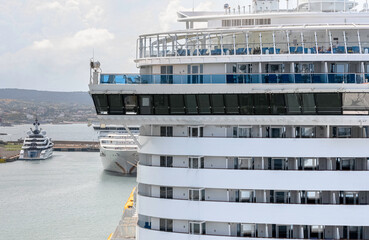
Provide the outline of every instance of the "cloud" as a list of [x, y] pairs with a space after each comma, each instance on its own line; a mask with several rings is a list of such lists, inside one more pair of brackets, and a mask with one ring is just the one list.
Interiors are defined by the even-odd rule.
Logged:
[[[115, 1], [93, 0], [28, 0], [26, 1], [5, 1], [0, 7], [0, 65], [4, 67], [0, 75], [0, 79], [9, 79], [5, 81], [0, 81], [0, 88], [7, 87], [38, 88], [44, 90], [88, 90], [88, 78], [89, 60], [92, 54], [92, 47], [95, 51], [95, 56], [103, 65], [104, 72], [138, 72], [134, 60], [136, 52], [136, 38], [141, 34], [184, 28], [184, 24], [177, 22], [177, 12], [183, 10], [190, 11], [192, 7], [192, 1], [184, 0], [165, 0], [153, 2], [152, 0], [127, 0]], [[215, 5], [221, 8], [224, 1], [216, 0], [196, 0], [195, 10], [211, 10], [211, 6]], [[228, 0], [231, 5], [236, 0]]]
[[104, 13], [104, 12], [103, 8], [99, 6], [96, 6], [90, 10], [85, 16], [85, 21], [88, 22], [97, 22], [101, 20]]
[[177, 19], [177, 12], [180, 8], [184, 8], [181, 5], [179, 0], [171, 0], [168, 5], [164, 11], [160, 13], [160, 15], [159, 19], [161, 28], [163, 31], [167, 31], [170, 29], [170, 25]]
[[34, 50], [38, 50], [47, 49], [53, 48], [61, 50], [68, 50], [79, 49], [89, 47], [100, 46], [110, 40], [112, 40], [116, 37], [106, 29], [88, 28], [77, 32], [72, 36], [59, 39], [52, 41], [48, 39], [44, 39], [39, 41], [34, 41], [30, 48]]
[[55, 9], [59, 10], [63, 9], [63, 7], [59, 2], [55, 1], [53, 2], [49, 2], [43, 3], [36, 7], [36, 10], [42, 11], [45, 10], [55, 10]]
[[88, 29], [82, 30], [76, 33], [71, 37], [65, 39], [61, 41], [61, 47], [63, 48], [67, 48], [74, 49], [79, 48], [90, 47], [103, 44], [104, 43], [115, 38], [115, 35], [111, 33], [106, 29], [102, 29], [90, 28]]
[[[163, 31], [167, 31], [172, 28], [173, 24], [177, 22], [177, 12], [180, 11], [192, 11], [192, 8], [188, 8], [184, 7], [181, 3], [184, 1], [176, 0], [170, 0], [169, 3], [165, 9], [165, 10], [160, 13], [159, 21], [160, 21], [161, 30]], [[203, 1], [197, 5], [194, 6], [194, 10], [197, 11], [203, 11], [208, 10], [213, 8], [214, 3], [209, 0], [205, 0], [207, 1]], [[199, 26], [203, 27], [206, 25], [202, 24], [201, 24], [197, 26]]]
[[30, 47], [33, 49], [39, 50], [40, 49], [45, 49], [52, 48], [53, 46], [53, 45], [50, 40], [46, 39], [39, 41], [34, 41], [32, 46]]

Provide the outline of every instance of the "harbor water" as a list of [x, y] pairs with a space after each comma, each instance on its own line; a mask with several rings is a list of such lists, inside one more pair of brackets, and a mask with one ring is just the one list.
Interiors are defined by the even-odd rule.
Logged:
[[[92, 126], [88, 127], [87, 123], [83, 124], [42, 124], [41, 120], [41, 128], [46, 131], [48, 136], [53, 140], [64, 141], [98, 141], [98, 134], [94, 130]], [[10, 127], [0, 127], [0, 133], [4, 133], [8, 135], [0, 135], [0, 140], [7, 141], [15, 141], [26, 136], [27, 131], [29, 131], [32, 126], [31, 124], [27, 124], [23, 125], [17, 125]]]
[[54, 157], [48, 160], [40, 161], [19, 161], [11, 163], [0, 164], [0, 239], [24, 239], [33, 240], [50, 239], [57, 240], [61, 239], [78, 240], [105, 240], [115, 229], [122, 215], [123, 206], [136, 182], [135, 177], [123, 177], [104, 172], [101, 165], [99, 153], [68, 153], [54, 152]]

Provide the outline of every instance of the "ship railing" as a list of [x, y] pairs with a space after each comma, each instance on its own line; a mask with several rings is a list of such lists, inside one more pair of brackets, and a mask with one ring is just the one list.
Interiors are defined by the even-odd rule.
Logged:
[[183, 74], [179, 75], [175, 74], [151, 74], [147, 75], [143, 74], [101, 74], [99, 84], [313, 84], [358, 84], [367, 83], [369, 78], [369, 73], [263, 73], [259, 74], [251, 73], [243, 74], [230, 73], [228, 74]]
[[136, 151], [138, 149], [137, 145], [135, 146], [119, 145], [101, 145], [101, 148], [108, 150], [117, 150], [132, 151]]
[[[158, 197], [153, 194], [148, 193], [143, 191], [139, 192], [140, 196], [146, 197], [154, 199], [171, 200], [189, 201], [208, 202], [217, 202], [242, 204], [262, 204], [279, 205], [283, 204], [296, 205], [302, 205], [309, 204], [310, 206], [319, 205], [339, 205], [343, 206], [364, 205], [369, 205], [369, 202], [365, 201], [364, 203], [355, 202], [349, 203], [343, 203], [343, 199], [335, 202], [336, 203], [330, 202], [323, 202], [322, 192], [331, 192], [329, 191], [325, 191], [319, 190], [321, 191], [308, 191], [306, 192], [314, 193], [318, 196], [316, 198], [305, 196], [307, 197], [302, 197], [301, 202], [296, 201], [294, 202], [290, 196], [283, 202], [276, 202], [270, 201], [270, 198], [274, 196], [272, 194], [269, 198], [268, 197], [269, 201], [263, 202], [265, 201], [256, 200], [256, 196], [250, 197], [249, 201], [240, 201], [241, 199], [235, 200], [237, 199], [222, 200], [214, 199], [210, 199], [200, 198], [205, 195], [203, 195], [199, 198], [191, 199], [188, 197], [186, 198], [181, 196], [177, 196], [173, 195], [172, 198], [168, 198]], [[201, 192], [207, 188], [189, 188], [189, 189]], [[368, 191], [353, 191], [358, 192], [364, 193]], [[298, 191], [300, 195], [301, 194], [306, 191]], [[241, 191], [249, 192], [246, 190], [238, 189]], [[227, 191], [224, 192], [226, 197]], [[294, 191], [292, 191], [286, 191], [290, 193]], [[254, 193], [255, 195], [254, 191], [250, 191]]]
[[[142, 35], [137, 39], [136, 56], [137, 60], [153, 58], [208, 56], [255, 55], [303, 54], [316, 55], [339, 54], [369, 54], [369, 47], [367, 41], [362, 40], [368, 33], [367, 26], [362, 26], [359, 24], [330, 24], [298, 25], [294, 24], [290, 25], [276, 25], [269, 24], [253, 26], [240, 24], [244, 21], [234, 21], [230, 20], [224, 20], [225, 25], [221, 28], [213, 29], [205, 29], [180, 32], [171, 32]], [[266, 18], [267, 22], [271, 19]], [[233, 22], [238, 23], [235, 26]]]
[[[230, 167], [215, 167], [204, 165], [199, 161], [201, 157], [194, 156], [191, 158], [195, 159], [195, 164], [197, 163], [199, 165], [191, 165], [186, 166], [182, 165], [181, 166], [182, 162], [177, 164], [173, 162], [170, 166], [162, 166], [151, 163], [153, 162], [149, 159], [140, 159], [139, 166], [151, 167], [154, 169], [162, 168], [171, 169], [177, 169], [202, 170], [210, 169], [216, 171], [224, 170], [239, 171], [264, 171], [287, 172], [349, 172], [369, 172], [369, 170], [366, 165], [362, 168], [356, 165], [356, 168], [352, 167], [346, 167], [341, 163], [337, 162], [337, 167], [331, 168], [323, 164], [310, 167], [304, 167], [300, 165], [295, 169], [288, 168], [288, 162], [287, 158], [283, 158], [261, 157], [268, 162], [268, 159], [283, 159], [285, 165], [278, 169], [272, 169], [271, 166], [266, 167], [262, 168], [258, 168], [248, 162], [240, 163], [234, 165], [233, 162], [236, 157], [232, 157], [228, 158], [228, 161], [233, 163], [228, 165]], [[237, 159], [255, 159], [250, 157], [240, 157]], [[305, 158], [295, 157], [296, 160]]]

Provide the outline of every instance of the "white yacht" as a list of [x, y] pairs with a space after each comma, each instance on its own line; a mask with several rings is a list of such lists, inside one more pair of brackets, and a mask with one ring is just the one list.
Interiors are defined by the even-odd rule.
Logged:
[[95, 131], [99, 132], [100, 151], [100, 155], [102, 163], [104, 170], [109, 171], [115, 172], [123, 174], [135, 174], [137, 170], [138, 155], [137, 152], [138, 148], [134, 138], [139, 135], [139, 127], [129, 127], [127, 132], [125, 127], [111, 126], [105, 126], [103, 125], [99, 127], [94, 126]]
[[27, 136], [24, 140], [24, 141], [21, 152], [20, 153], [19, 159], [22, 160], [43, 160], [52, 157], [53, 151], [53, 147], [54, 145], [50, 138], [49, 139], [46, 135], [46, 131], [42, 131], [42, 128], [39, 128], [40, 124], [37, 119], [36, 119], [34, 123], [33, 122], [34, 129], [31, 128], [30, 131], [27, 132]]
[[140, 35], [137, 41], [137, 74], [116, 74], [102, 73], [97, 62], [91, 62], [90, 90], [100, 121], [110, 124], [140, 125], [139, 148], [137, 211], [138, 215], [137, 240], [162, 240], [297, 239], [369, 239], [369, 83], [369, 15], [367, 5], [363, 7], [353, 0], [301, 0], [296, 3], [289, 1], [285, 10], [279, 0], [253, 0], [249, 7], [224, 5], [224, 12], [178, 12], [178, 21], [184, 23], [186, 28], [182, 30]]

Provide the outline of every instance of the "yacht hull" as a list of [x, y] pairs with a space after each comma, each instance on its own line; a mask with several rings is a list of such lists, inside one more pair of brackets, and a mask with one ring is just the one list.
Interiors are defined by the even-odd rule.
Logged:
[[115, 172], [122, 174], [133, 174], [137, 172], [136, 166], [134, 166], [136, 163], [138, 159], [137, 155], [137, 151], [131, 151], [113, 150], [109, 150], [102, 148], [100, 148], [100, 155], [102, 163], [104, 170], [108, 171]]
[[53, 149], [51, 147], [50, 149], [42, 150], [22, 150], [20, 154], [19, 160], [45, 160], [52, 157], [53, 153]]

